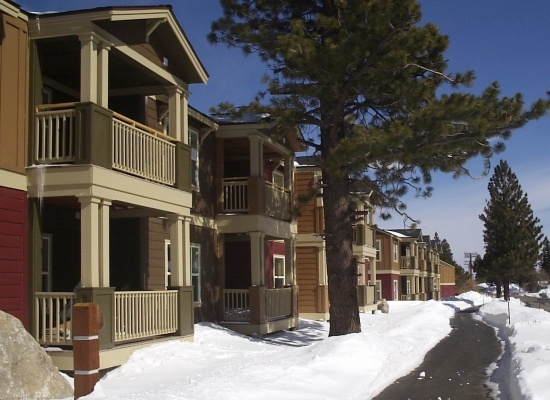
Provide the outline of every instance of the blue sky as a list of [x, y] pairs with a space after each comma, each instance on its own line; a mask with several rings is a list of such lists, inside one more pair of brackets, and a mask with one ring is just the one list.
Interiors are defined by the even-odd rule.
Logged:
[[[462, 72], [469, 69], [475, 70], [477, 78], [471, 92], [478, 93], [495, 80], [499, 82], [504, 95], [511, 96], [520, 91], [528, 104], [550, 91], [550, 50], [547, 44], [550, 39], [550, 0], [530, 0], [526, 2], [518, 0], [422, 0], [423, 20], [439, 26], [440, 32], [450, 37], [450, 46], [446, 54], [450, 72]], [[217, 0], [191, 0], [163, 1], [159, 3], [171, 3], [177, 18], [210, 76], [209, 82], [205, 85], [191, 87], [190, 105], [204, 112], [223, 101], [229, 101], [235, 104], [246, 104], [261, 87], [261, 78], [266, 69], [254, 56], [246, 57], [238, 50], [208, 44], [206, 38], [211, 22], [222, 14]], [[462, 265], [465, 252], [484, 253], [483, 226], [478, 217], [483, 211], [488, 194], [487, 186], [490, 175], [482, 179], [461, 178], [455, 181], [450, 175], [438, 174], [434, 176], [434, 195], [426, 200], [407, 196], [408, 213], [421, 221], [419, 225], [424, 234], [433, 235], [436, 231], [440, 237], [448, 240], [457, 262]], [[507, 149], [493, 160], [493, 166], [504, 158], [518, 177], [523, 190], [527, 194], [535, 215], [540, 219], [545, 234], [550, 236], [550, 165], [548, 139], [550, 132], [550, 116], [529, 124], [524, 128], [515, 132], [506, 144]], [[27, 11], [62, 11], [112, 5], [143, 5], [160, 4], [153, 1], [83, 0], [20, 0], [19, 4]], [[382, 228], [403, 228], [403, 219], [396, 214], [390, 222], [377, 221]]]

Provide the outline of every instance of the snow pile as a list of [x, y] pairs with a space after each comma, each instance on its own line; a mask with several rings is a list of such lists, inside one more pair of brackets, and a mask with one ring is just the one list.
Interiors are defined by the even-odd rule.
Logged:
[[481, 308], [480, 314], [484, 322], [498, 329], [500, 337], [504, 336], [509, 342], [512, 355], [512, 370], [509, 375], [517, 381], [517, 385], [523, 398], [532, 399], [550, 399], [550, 393], [548, 389], [548, 379], [550, 375], [550, 313], [539, 309], [525, 307], [516, 299], [511, 299], [509, 303], [500, 299], [494, 299]]
[[219, 398], [226, 399], [289, 398], [312, 399], [368, 399], [373, 397], [400, 377], [406, 375], [420, 365], [426, 353], [451, 331], [449, 320], [456, 311], [481, 306], [480, 317], [486, 323], [495, 327], [505, 341], [509, 337], [513, 369], [501, 379], [512, 379], [519, 398], [550, 399], [550, 394], [545, 386], [550, 372], [550, 314], [523, 306], [517, 301], [510, 301], [510, 324], [508, 320], [508, 303], [473, 291], [441, 301], [411, 302], [389, 301], [389, 314], [361, 314], [362, 333], [328, 338], [328, 322], [301, 320], [299, 329], [293, 332], [283, 332], [267, 336], [262, 339], [242, 336], [213, 324], [196, 324], [194, 342], [172, 341], [154, 345], [135, 352], [126, 364], [108, 374], [97, 384], [94, 392], [84, 398], [90, 400], [162, 400]]
[[152, 346], [134, 353], [128, 362], [102, 379], [88, 399], [145, 399], [149, 400], [222, 398], [229, 399], [284, 398], [319, 399], [335, 398], [364, 399], [374, 396], [395, 380], [413, 370], [432, 347], [451, 331], [449, 320], [454, 311], [440, 302], [424, 302], [390, 302], [390, 312], [386, 314], [361, 314], [362, 333], [328, 338], [328, 323], [303, 320], [299, 330], [292, 332], [283, 332], [265, 337], [264, 340], [242, 336], [212, 324], [197, 324], [194, 343], [173, 341]]

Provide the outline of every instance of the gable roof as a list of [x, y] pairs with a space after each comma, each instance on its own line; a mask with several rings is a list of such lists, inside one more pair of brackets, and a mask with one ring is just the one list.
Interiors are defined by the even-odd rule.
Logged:
[[32, 39], [49, 38], [63, 36], [88, 34], [92, 32], [98, 32], [108, 40], [114, 41], [110, 44], [117, 48], [130, 45], [116, 36], [123, 31], [126, 35], [135, 34], [133, 30], [128, 28], [131, 24], [141, 20], [146, 24], [142, 40], [146, 42], [153, 37], [162, 45], [168, 55], [169, 67], [187, 83], [206, 83], [208, 79], [208, 74], [176, 18], [170, 5], [159, 5], [157, 6], [114, 6], [58, 12], [36, 13], [29, 13], [29, 31]]

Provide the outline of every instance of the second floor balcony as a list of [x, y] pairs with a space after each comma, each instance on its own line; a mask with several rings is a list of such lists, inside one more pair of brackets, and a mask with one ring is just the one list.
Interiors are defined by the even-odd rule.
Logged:
[[190, 190], [190, 178], [191, 152], [188, 146], [164, 134], [115, 112], [98, 106], [92, 103], [65, 103], [38, 106], [35, 115], [33, 159], [35, 164], [92, 164], [134, 176], [141, 179], [188, 191]]
[[251, 176], [252, 177], [242, 177], [224, 178], [222, 182], [222, 197], [221, 212], [224, 214], [264, 214], [271, 217], [287, 221], [291, 219], [290, 209], [291, 205], [291, 194], [290, 190], [282, 188], [273, 183], [260, 178]]

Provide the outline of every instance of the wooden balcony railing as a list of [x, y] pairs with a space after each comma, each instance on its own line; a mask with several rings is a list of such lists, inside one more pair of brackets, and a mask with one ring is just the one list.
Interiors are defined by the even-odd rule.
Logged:
[[112, 168], [128, 173], [139, 176], [145, 179], [169, 185], [174, 185], [175, 181], [175, 144], [159, 136], [146, 131], [135, 122], [115, 113], [113, 120], [112, 135]]
[[[222, 182], [222, 213], [230, 213], [245, 214], [253, 211], [250, 204], [258, 204], [259, 198], [254, 200], [249, 198], [251, 196], [260, 196], [256, 191], [249, 189], [249, 177], [235, 177], [233, 178], [224, 178]], [[290, 220], [290, 202], [291, 196], [290, 191], [279, 187], [269, 182], [265, 182], [263, 192], [263, 202], [256, 211], [265, 210], [265, 214], [283, 220]]]
[[222, 213], [245, 213], [249, 211], [248, 202], [248, 178], [244, 177], [240, 177], [238, 178], [227, 178], [223, 180], [222, 187], [222, 194], [223, 198]]
[[267, 318], [269, 321], [283, 318], [290, 317], [292, 313], [292, 288], [283, 288], [281, 289], [268, 289], [266, 292], [266, 306]]
[[34, 320], [34, 328], [33, 335], [40, 345], [72, 345], [71, 331], [72, 308], [75, 301], [75, 294], [72, 292], [37, 292], [35, 295]]
[[224, 289], [224, 317], [225, 321], [249, 322], [250, 318], [249, 293], [249, 289]]
[[290, 191], [283, 188], [277, 186], [267, 181], [264, 188], [265, 206], [266, 214], [279, 219], [286, 220], [290, 220], [290, 200], [291, 196]]
[[176, 290], [168, 290], [164, 291], [131, 291], [115, 292], [114, 297], [115, 325], [115, 342], [147, 338], [165, 334], [175, 333], [178, 328], [178, 298]]
[[[175, 333], [178, 328], [178, 292], [174, 290], [161, 291], [114, 292], [115, 331], [115, 342], [144, 339], [160, 335]], [[76, 299], [74, 292], [35, 292], [34, 336], [40, 345], [72, 345], [71, 332], [72, 309]]]
[[[103, 112], [102, 117], [110, 123], [110, 132], [103, 128], [104, 124], [94, 125], [93, 118], [100, 113], [89, 112], [86, 108], [91, 106], [80, 103], [64, 103], [60, 104], [38, 106], [35, 115], [35, 130], [34, 161], [38, 164], [71, 163], [92, 163], [90, 153], [94, 151], [90, 148], [96, 143], [104, 148], [95, 150], [95, 153], [105, 153], [105, 149], [110, 145], [111, 151], [107, 167], [140, 177], [144, 179], [167, 185], [174, 186], [176, 182], [176, 145], [173, 139], [164, 134], [114, 112], [96, 107]], [[100, 143], [101, 137], [105, 134], [109, 143]], [[85, 135], [92, 135], [94, 138], [86, 138]], [[79, 116], [86, 113], [87, 118]], [[76, 113], [77, 107], [82, 112]], [[106, 132], [98, 132], [99, 128]], [[84, 120], [79, 123], [78, 118]]]

